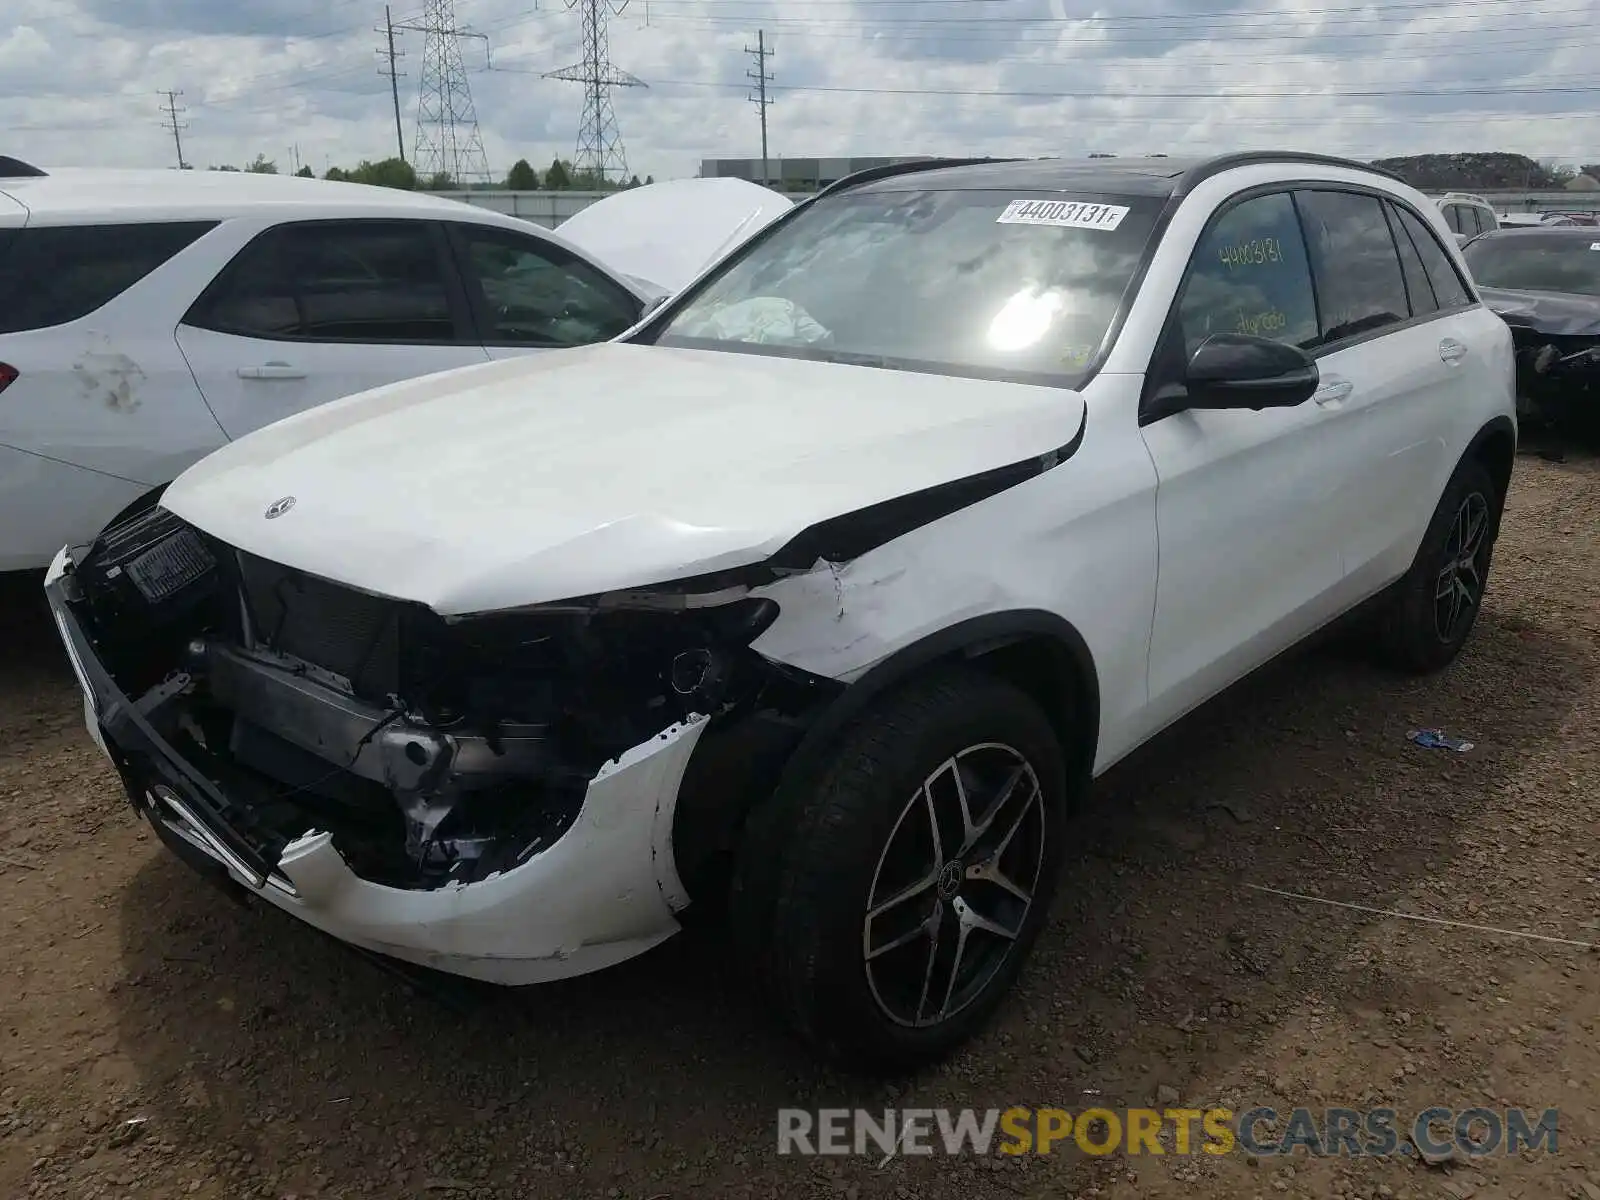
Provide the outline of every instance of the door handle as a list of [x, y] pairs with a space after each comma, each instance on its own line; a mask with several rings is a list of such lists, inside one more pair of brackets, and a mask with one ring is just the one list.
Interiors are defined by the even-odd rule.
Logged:
[[1452, 365], [1461, 361], [1468, 354], [1468, 346], [1454, 339], [1447, 339], [1441, 341], [1439, 345], [1439, 354], [1442, 361]]
[[1353, 391], [1353, 385], [1350, 381], [1342, 379], [1329, 379], [1313, 394], [1313, 402], [1320, 406], [1336, 405], [1350, 396]]
[[274, 380], [297, 380], [306, 378], [305, 372], [283, 362], [270, 362], [263, 365], [242, 367], [237, 370], [238, 377], [245, 379]]

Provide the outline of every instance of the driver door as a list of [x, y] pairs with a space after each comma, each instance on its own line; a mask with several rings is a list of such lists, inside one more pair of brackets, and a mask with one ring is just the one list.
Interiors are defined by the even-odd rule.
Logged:
[[[1344, 470], [1331, 429], [1340, 399], [1326, 377], [1316, 398], [1291, 408], [1181, 411], [1144, 420], [1142, 433], [1157, 473], [1158, 581], [1149, 659], [1150, 730], [1161, 729], [1332, 617], [1341, 578], [1341, 515], [1333, 506]], [[1167, 383], [1180, 383], [1190, 354], [1212, 333], [1245, 333], [1314, 349], [1321, 335], [1311, 273], [1293, 198], [1286, 190], [1229, 201], [1214, 215], [1197, 243], [1147, 383], [1147, 395]]]
[[448, 231], [481, 342], [491, 359], [509, 358], [538, 350], [570, 348], [608, 340], [631, 328], [642, 317], [643, 301], [579, 256], [553, 241], [495, 226], [450, 221]]

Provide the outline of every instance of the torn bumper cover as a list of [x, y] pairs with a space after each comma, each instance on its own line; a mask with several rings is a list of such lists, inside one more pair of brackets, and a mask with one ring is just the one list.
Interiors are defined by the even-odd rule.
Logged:
[[[232, 889], [245, 888], [339, 939], [417, 964], [498, 983], [535, 983], [601, 969], [647, 950], [677, 932], [676, 914], [689, 902], [673, 854], [673, 824], [686, 767], [712, 719], [695, 709], [695, 689], [706, 680], [699, 655], [672, 657], [681, 705], [618, 721], [571, 751], [555, 706], [506, 703], [512, 718], [489, 721], [423, 712], [397, 699], [374, 703], [337, 675], [258, 643], [240, 645], [214, 617], [237, 599], [226, 587], [197, 588], [196, 580], [216, 565], [169, 533], [182, 525], [165, 514], [166, 534], [139, 542], [107, 567], [104, 534], [87, 555], [62, 551], [48, 572], [46, 595], [84, 695], [88, 729], [120, 773], [131, 802], [176, 854]], [[158, 603], [130, 615], [130, 581]], [[652, 731], [621, 747], [643, 721]]]

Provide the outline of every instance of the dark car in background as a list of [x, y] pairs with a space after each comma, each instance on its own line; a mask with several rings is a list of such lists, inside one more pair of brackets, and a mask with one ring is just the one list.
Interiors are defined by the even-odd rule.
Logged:
[[1501, 229], [1475, 238], [1462, 251], [1484, 300], [1512, 329], [1516, 350], [1519, 416], [1552, 426], [1592, 434], [1600, 430], [1600, 228], [1545, 226]]

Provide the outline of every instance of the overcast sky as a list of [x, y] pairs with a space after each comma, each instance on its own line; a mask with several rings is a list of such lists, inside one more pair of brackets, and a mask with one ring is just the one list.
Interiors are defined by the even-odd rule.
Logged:
[[[773, 157], [857, 154], [1129, 154], [1272, 146], [1321, 149], [1367, 157], [1410, 152], [1503, 149], [1570, 161], [1600, 161], [1600, 79], [1592, 70], [1600, 44], [1600, 0], [1250, 0], [1121, 0], [1098, 7], [1081, 0], [632, 0], [608, 21], [612, 62], [651, 86], [613, 92], [629, 169], [658, 177], [694, 175], [702, 158], [759, 155], [759, 123], [744, 80], [758, 29], [774, 50], [770, 145]], [[6, 0], [0, 22], [0, 150], [45, 165], [173, 165], [173, 137], [163, 129], [158, 89], [182, 89], [185, 159], [197, 166], [246, 162], [259, 153], [291, 167], [294, 150], [316, 170], [394, 154], [395, 132], [387, 80], [378, 75], [383, 4], [356, 0]], [[564, 0], [456, 0], [456, 20], [489, 36], [460, 43], [490, 168], [497, 176], [521, 156], [543, 169], [554, 156], [572, 157], [583, 103], [583, 88], [539, 75], [581, 60], [581, 20]], [[401, 99], [405, 146], [412, 148], [425, 37], [402, 32]], [[417, 21], [423, 0], [393, 0], [395, 21]]]

